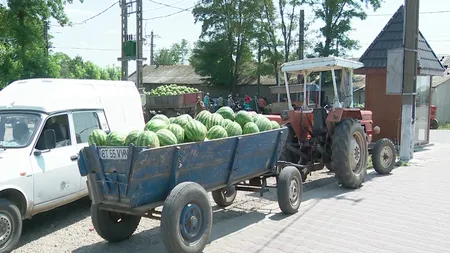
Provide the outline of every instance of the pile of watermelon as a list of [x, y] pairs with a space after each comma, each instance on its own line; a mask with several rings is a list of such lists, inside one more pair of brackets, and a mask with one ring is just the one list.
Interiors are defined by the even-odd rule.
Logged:
[[116, 132], [112, 132], [108, 134], [98, 129], [93, 131], [89, 138], [89, 145], [106, 146], [127, 146], [131, 144], [143, 147], [160, 147], [191, 142], [197, 142], [225, 138], [235, 136], [251, 134], [280, 128], [280, 126], [276, 121], [271, 121], [266, 117], [260, 114], [252, 115], [246, 111], [240, 111], [235, 114], [230, 107], [222, 107], [214, 113], [204, 110], [199, 113], [194, 120], [189, 114], [184, 114], [176, 117], [168, 118], [167, 116], [160, 114], [155, 115], [145, 126], [144, 130], [136, 130], [131, 132], [126, 136]]
[[151, 90], [150, 92], [145, 92], [146, 95], [155, 96], [161, 96], [178, 95], [190, 93], [194, 93], [199, 92], [199, 90], [195, 88], [184, 86], [173, 84], [169, 84], [171, 85], [163, 85]]

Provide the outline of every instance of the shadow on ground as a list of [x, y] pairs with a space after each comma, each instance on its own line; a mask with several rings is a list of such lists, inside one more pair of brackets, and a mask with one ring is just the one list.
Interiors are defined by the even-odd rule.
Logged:
[[90, 216], [90, 208], [91, 204], [90, 199], [87, 197], [82, 199], [64, 206], [55, 209], [50, 211], [39, 214], [35, 216], [29, 220], [24, 220], [23, 227], [23, 232], [18, 247], [22, 246], [61, 229], [63, 229]]

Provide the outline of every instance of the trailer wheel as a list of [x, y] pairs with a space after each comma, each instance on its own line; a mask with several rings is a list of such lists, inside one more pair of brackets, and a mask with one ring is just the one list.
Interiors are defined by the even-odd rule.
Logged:
[[233, 186], [232, 189], [228, 189], [227, 187], [222, 189], [216, 190], [212, 192], [212, 196], [215, 203], [220, 207], [227, 207], [233, 204], [234, 201], [236, 197], [237, 193], [235, 186]]
[[113, 243], [122, 241], [128, 239], [135, 231], [140, 223], [141, 217], [127, 214], [113, 212], [100, 209], [97, 205], [91, 205], [91, 216], [93, 225], [98, 235], [107, 241]]
[[278, 177], [277, 184], [277, 196], [278, 204], [283, 213], [288, 214], [292, 214], [297, 212], [302, 200], [302, 191], [303, 193], [302, 184], [302, 178], [299, 171], [296, 167], [288, 166], [282, 169]]
[[395, 165], [396, 156], [396, 152], [395, 147], [391, 140], [386, 138], [384, 138], [377, 141], [372, 151], [372, 164], [374, 169], [377, 173], [382, 175], [389, 174], [393, 169]]
[[165, 201], [163, 207], [161, 223], [161, 238], [166, 248], [169, 253], [200, 253], [205, 248], [211, 234], [212, 220], [212, 211], [207, 193], [199, 184], [191, 182], [184, 182], [177, 185], [171, 192]]
[[20, 238], [22, 233], [22, 217], [20, 211], [17, 206], [10, 201], [5, 199], [0, 199], [0, 252], [10, 252], [14, 249]]
[[367, 142], [363, 128], [359, 122], [355, 119], [349, 118], [345, 118], [337, 125], [332, 138], [332, 167], [335, 173], [335, 176], [340, 184], [344, 187], [355, 189], [361, 187], [367, 172], [368, 148]]
[[438, 120], [434, 118], [435, 119], [431, 119], [430, 122], [430, 129], [437, 129], [439, 128], [439, 124]]

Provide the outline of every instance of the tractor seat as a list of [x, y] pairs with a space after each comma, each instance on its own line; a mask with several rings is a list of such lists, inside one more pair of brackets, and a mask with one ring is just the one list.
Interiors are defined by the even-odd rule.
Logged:
[[313, 118], [312, 135], [320, 135], [326, 132], [327, 132], [326, 119], [328, 115], [326, 109], [322, 108], [318, 108], [313, 110]]

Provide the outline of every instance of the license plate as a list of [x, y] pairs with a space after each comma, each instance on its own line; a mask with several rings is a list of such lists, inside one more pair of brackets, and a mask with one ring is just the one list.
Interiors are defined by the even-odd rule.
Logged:
[[99, 151], [100, 158], [104, 160], [124, 160], [128, 159], [128, 148], [100, 148]]

